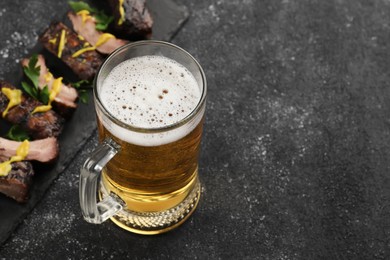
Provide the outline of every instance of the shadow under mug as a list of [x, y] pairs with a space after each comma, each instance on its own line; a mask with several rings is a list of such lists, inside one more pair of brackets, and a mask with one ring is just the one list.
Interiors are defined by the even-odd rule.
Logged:
[[[198, 160], [206, 102], [206, 81], [204, 73], [200, 65], [188, 52], [177, 46], [166, 42], [149, 40], [132, 43], [121, 47], [111, 54], [102, 65], [95, 78], [93, 88], [99, 135], [99, 145], [85, 162], [80, 172], [79, 196], [82, 213], [85, 220], [91, 223], [99, 224], [110, 218], [117, 225], [132, 232], [142, 234], [159, 234], [170, 230], [180, 225], [190, 216], [197, 206], [200, 195], [200, 185], [198, 177]], [[189, 115], [173, 124], [157, 128], [142, 128], [127, 124], [119, 120], [106, 109], [101, 101], [101, 91], [104, 80], [113, 68], [125, 60], [146, 55], [154, 55], [163, 56], [174, 60], [185, 67], [194, 77], [200, 90], [201, 96], [197, 105]], [[160, 140], [158, 145], [152, 145], [146, 140]]]

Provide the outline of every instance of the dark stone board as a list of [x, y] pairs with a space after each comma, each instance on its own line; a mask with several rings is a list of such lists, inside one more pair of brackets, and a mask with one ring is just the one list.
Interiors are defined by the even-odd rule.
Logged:
[[[42, 198], [51, 184], [71, 163], [78, 151], [80, 150], [96, 128], [94, 105], [92, 99], [92, 91], [90, 91], [88, 104], [84, 104], [80, 103], [78, 108], [72, 118], [66, 122], [63, 132], [59, 138], [60, 148], [60, 155], [56, 163], [50, 166], [35, 166], [35, 174], [32, 186], [30, 188], [29, 199], [27, 203], [23, 204], [19, 204], [4, 195], [0, 194], [0, 244], [4, 242]], [[153, 32], [153, 39], [169, 41], [181, 27], [188, 17], [189, 13], [186, 7], [178, 4], [170, 0], [152, 0], [147, 2], [154, 19]], [[47, 65], [54, 75], [63, 76], [69, 83], [77, 80], [73, 74], [63, 63], [43, 49], [41, 45], [37, 44], [34, 48], [25, 52], [30, 54], [37, 53], [42, 53], [46, 59]], [[22, 76], [22, 71], [20, 66], [16, 66], [12, 71], [8, 71], [4, 77], [4, 79], [19, 87]], [[9, 126], [4, 122], [0, 120], [0, 134], [4, 134]], [[65, 16], [63, 16], [62, 22], [69, 24]]]
[[[0, 248], [0, 259], [11, 259], [235, 259], [295, 260], [306, 259], [390, 259], [390, 2], [386, 0], [272, 0], [266, 1], [244, 0], [180, 0], [191, 10], [189, 19], [172, 41], [192, 54], [201, 64], [206, 74], [208, 86], [207, 108], [199, 164], [199, 174], [203, 188], [197, 211], [180, 227], [163, 235], [143, 236], [124, 231], [109, 220], [100, 225], [90, 224], [83, 220], [78, 200], [78, 173], [82, 164], [97, 145], [98, 137], [95, 131], [69, 165], [52, 184], [42, 199]], [[16, 49], [5, 52], [6, 41], [31, 47], [24, 39], [34, 39], [34, 27], [38, 32], [55, 17], [62, 17], [67, 0], [49, 1], [44, 11], [35, 6], [40, 0], [28, 1], [30, 10], [18, 9], [26, 0], [1, 0], [0, 5], [0, 23], [2, 30], [0, 37], [0, 78], [17, 59]], [[8, 20], [19, 15], [29, 22], [14, 22], [11, 29]]]

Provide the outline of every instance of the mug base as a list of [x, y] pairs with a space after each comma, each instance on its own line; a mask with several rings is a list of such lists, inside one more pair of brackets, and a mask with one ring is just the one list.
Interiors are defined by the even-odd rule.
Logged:
[[[137, 212], [124, 209], [112, 217], [110, 218], [115, 224], [124, 229], [131, 232], [144, 235], [153, 235], [167, 232], [179, 226], [187, 220], [195, 210], [199, 202], [201, 191], [201, 186], [198, 179], [192, 190], [183, 201], [174, 207], [167, 210], [154, 212]], [[105, 197], [109, 193], [105, 190], [104, 185], [101, 185], [100, 194], [101, 197]]]

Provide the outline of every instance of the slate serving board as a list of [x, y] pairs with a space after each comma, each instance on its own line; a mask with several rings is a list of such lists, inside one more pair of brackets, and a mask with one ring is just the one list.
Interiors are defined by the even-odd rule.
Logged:
[[[63, 171], [67, 168], [76, 154], [83, 146], [86, 141], [96, 129], [94, 105], [92, 99], [92, 91], [89, 91], [89, 100], [88, 104], [80, 104], [72, 118], [66, 122], [63, 132], [59, 138], [60, 150], [60, 155], [56, 163], [50, 166], [35, 166], [36, 175], [34, 176], [33, 183], [30, 189], [30, 198], [26, 204], [19, 204], [0, 193], [0, 245], [10, 236], [13, 231], [23, 220], [34, 207], [42, 198], [51, 184], [59, 175]], [[187, 19], [189, 15], [187, 7], [176, 3], [171, 0], [150, 0], [147, 2], [154, 19], [153, 30], [153, 39], [169, 41], [178, 31]], [[69, 83], [77, 80], [72, 72], [61, 62], [55, 57], [44, 50], [39, 43], [30, 52], [30, 54], [37, 53], [44, 54], [47, 65], [54, 75], [63, 76]], [[7, 75], [6, 80], [19, 87], [22, 77], [22, 69], [20, 68]], [[10, 126], [0, 120], [0, 135], [3, 135]], [[69, 25], [65, 16], [61, 21]]]

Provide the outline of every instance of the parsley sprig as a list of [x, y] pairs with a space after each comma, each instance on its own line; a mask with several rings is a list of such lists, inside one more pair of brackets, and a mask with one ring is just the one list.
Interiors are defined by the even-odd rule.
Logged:
[[88, 103], [88, 95], [87, 90], [90, 89], [91, 82], [87, 80], [80, 80], [80, 81], [72, 83], [70, 83], [77, 91], [79, 95], [79, 100], [83, 103], [85, 104]]
[[11, 140], [18, 141], [30, 140], [30, 138], [27, 132], [18, 125], [13, 125], [9, 130], [5, 136], [7, 138]]
[[47, 84], [46, 86], [45, 86], [41, 89], [39, 88], [39, 84], [40, 66], [37, 66], [38, 57], [36, 54], [32, 55], [29, 61], [28, 65], [23, 67], [24, 74], [26, 75], [30, 82], [31, 83], [24, 81], [22, 83], [22, 87], [27, 94], [44, 104], [47, 104], [49, 100], [49, 92]]
[[75, 2], [77, 1], [70, 1], [68, 2], [73, 11], [77, 13], [82, 10], [86, 10], [88, 11], [95, 17], [96, 21], [96, 26], [95, 28], [100, 31], [104, 31], [107, 30], [108, 25], [115, 19], [113, 18], [115, 17], [106, 15], [103, 11], [97, 9], [90, 6], [86, 3], [81, 1]]

